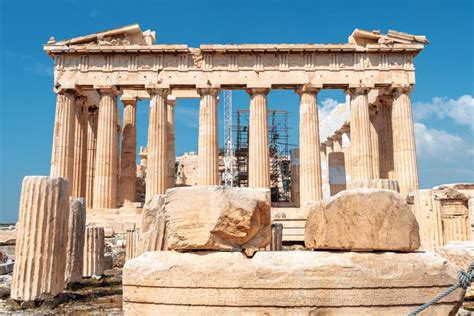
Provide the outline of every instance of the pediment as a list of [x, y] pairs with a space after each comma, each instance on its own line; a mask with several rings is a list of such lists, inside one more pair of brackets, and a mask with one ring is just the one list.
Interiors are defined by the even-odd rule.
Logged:
[[115, 46], [138, 45], [153, 45], [155, 41], [155, 32], [149, 30], [142, 32], [138, 24], [131, 25], [83, 36], [63, 40], [56, 42], [52, 36], [48, 42], [49, 45], [87, 45]]

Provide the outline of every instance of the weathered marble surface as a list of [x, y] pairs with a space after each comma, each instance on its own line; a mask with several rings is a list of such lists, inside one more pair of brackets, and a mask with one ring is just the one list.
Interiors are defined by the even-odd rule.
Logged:
[[357, 189], [343, 191], [323, 202], [310, 206], [305, 228], [305, 246], [312, 249], [340, 249], [357, 251], [369, 250], [410, 251], [418, 249], [420, 245], [420, 238], [418, 230], [418, 225], [414, 216], [404, 198], [395, 191], [378, 189]]
[[[271, 252], [266, 251], [257, 253], [251, 260], [239, 252], [179, 253], [175, 252], [149, 252], [127, 262], [123, 271], [123, 308], [126, 315], [191, 314], [262, 315], [307, 315], [312, 314], [349, 315], [379, 315], [406, 314], [455, 282], [456, 278], [452, 265], [434, 253], [375, 253], [291, 251]], [[446, 315], [457, 310], [461, 300], [462, 290], [457, 290], [446, 298], [442, 303], [430, 308], [428, 315]]]

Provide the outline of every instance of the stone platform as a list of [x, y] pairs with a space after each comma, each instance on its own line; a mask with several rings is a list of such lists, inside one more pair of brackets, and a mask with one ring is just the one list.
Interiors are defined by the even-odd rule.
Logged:
[[[251, 259], [238, 252], [205, 252], [183, 253], [168, 251], [164, 252], [148, 252], [127, 262], [123, 271], [123, 310], [126, 315], [160, 315], [171, 314], [194, 315], [198, 314], [253, 315], [306, 315], [311, 314], [350, 315], [381, 315], [406, 314], [456, 282], [456, 275], [452, 265], [435, 253], [372, 253], [299, 251], [259, 252]], [[457, 290], [422, 315], [447, 315], [455, 312], [461, 303], [463, 291]]]

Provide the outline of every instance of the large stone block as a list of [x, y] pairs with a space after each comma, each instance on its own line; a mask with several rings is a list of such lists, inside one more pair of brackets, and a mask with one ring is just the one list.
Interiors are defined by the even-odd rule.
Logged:
[[[238, 252], [183, 253], [171, 252], [149, 252], [126, 262], [123, 272], [123, 307], [125, 315], [166, 315], [170, 314], [193, 315], [379, 315], [405, 315], [457, 281], [452, 265], [435, 253], [389, 253], [319, 252], [307, 251], [257, 252], [251, 260]], [[455, 314], [462, 299], [463, 291], [458, 289], [427, 311], [425, 315], [442, 315]]]
[[360, 251], [369, 250], [410, 251], [418, 249], [420, 245], [420, 239], [416, 220], [408, 205], [401, 195], [392, 190], [370, 189], [345, 190], [325, 201], [309, 207], [305, 229], [305, 246], [312, 249], [339, 249]]
[[399, 185], [397, 180], [387, 179], [372, 179], [370, 180], [363, 180], [353, 181], [349, 183], [348, 188], [349, 189], [359, 189], [366, 188], [381, 189], [392, 190], [398, 192], [400, 192]]
[[12, 282], [11, 297], [16, 300], [27, 301], [42, 300], [51, 298], [62, 292], [65, 284], [64, 280], [66, 261], [65, 262], [69, 210], [68, 195], [68, 181], [63, 177], [29, 176], [24, 178], [21, 191], [19, 221], [17, 228], [17, 240], [15, 254], [15, 262]]
[[75, 283], [82, 280], [85, 233], [86, 215], [85, 203], [84, 198], [79, 198], [71, 197], [69, 202], [70, 210], [69, 216], [66, 257], [66, 266], [65, 279], [66, 283]]
[[256, 188], [226, 188], [219, 186], [197, 186], [193, 187], [174, 188], [167, 191], [163, 201], [157, 196], [147, 202], [143, 215], [140, 252], [153, 250], [206, 250], [244, 248], [265, 248], [270, 241], [271, 236], [270, 203], [269, 190]]

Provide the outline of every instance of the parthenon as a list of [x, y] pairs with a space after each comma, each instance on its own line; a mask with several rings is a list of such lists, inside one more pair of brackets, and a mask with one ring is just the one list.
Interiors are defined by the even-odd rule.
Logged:
[[[148, 163], [146, 177], [146, 193], [147, 197], [164, 193], [166, 189], [174, 186], [174, 106], [179, 98], [200, 98], [198, 153], [198, 184], [203, 185], [217, 185], [221, 183], [218, 172], [218, 94], [220, 89], [245, 89], [250, 96], [249, 157], [249, 187], [269, 187], [269, 174], [267, 112], [267, 94], [273, 89], [294, 90], [300, 97], [299, 148], [300, 188], [301, 204], [322, 200], [321, 156], [317, 100], [318, 92], [323, 89], [343, 89], [350, 97], [350, 129], [335, 135], [334, 150], [342, 150], [342, 137], [350, 139], [350, 158], [346, 157], [350, 171], [346, 170], [352, 181], [368, 180], [381, 178], [398, 180], [402, 194], [418, 189], [417, 164], [410, 99], [410, 93], [415, 81], [413, 59], [428, 42], [425, 37], [390, 31], [385, 35], [375, 31], [354, 30], [346, 44], [283, 44], [203, 45], [197, 48], [180, 45], [155, 44], [155, 31], [141, 31], [138, 24], [63, 41], [49, 40], [44, 49], [54, 60], [57, 101], [51, 170], [51, 175], [65, 177], [71, 181], [71, 196], [86, 196], [88, 208], [109, 209], [134, 201], [136, 145], [136, 100], [150, 99], [150, 111], [148, 133]], [[122, 132], [117, 102], [119, 96], [124, 106], [123, 127]]]
[[[182, 44], [158, 44], [155, 31], [143, 30], [137, 24], [61, 41], [51, 37], [43, 49], [54, 61], [54, 90], [56, 101], [50, 175], [28, 176], [23, 180], [15, 239], [15, 255], [9, 303], [13, 310], [63, 304], [63, 293], [97, 285], [105, 277], [104, 286], [119, 285], [120, 311], [127, 315], [196, 314], [300, 315], [305, 314], [358, 315], [417, 314], [420, 305], [435, 315], [456, 314], [466, 294], [474, 298], [470, 285], [474, 278], [474, 245], [471, 240], [474, 227], [474, 184], [451, 184], [420, 191], [411, 98], [415, 82], [414, 59], [429, 43], [426, 37], [390, 30], [386, 33], [355, 29], [344, 44], [201, 44], [198, 49]], [[222, 173], [229, 163], [219, 148], [220, 92], [242, 90], [249, 94], [249, 106], [236, 112], [248, 114], [245, 154], [245, 181], [228, 183]], [[285, 167], [291, 178], [274, 177], [275, 151], [269, 117], [285, 111], [270, 109], [268, 97], [271, 90], [290, 90], [298, 96], [299, 144], [284, 153], [287, 164], [275, 169], [282, 174]], [[199, 99], [197, 151], [176, 155], [175, 109], [183, 98]], [[323, 89], [343, 90], [346, 99], [321, 121], [317, 96]], [[147, 144], [137, 143], [137, 109], [143, 101], [149, 103]], [[290, 199], [274, 201], [275, 178], [278, 186], [290, 186]], [[449, 286], [443, 301], [423, 304]], [[468, 264], [470, 268], [456, 275], [455, 270]]]

